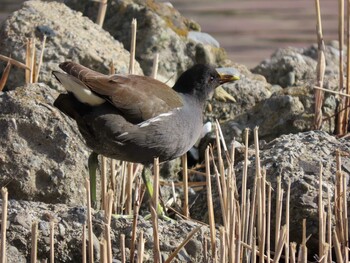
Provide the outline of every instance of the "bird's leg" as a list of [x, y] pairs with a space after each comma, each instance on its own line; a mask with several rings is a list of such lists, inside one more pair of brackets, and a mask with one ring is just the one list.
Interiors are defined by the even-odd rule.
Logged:
[[[149, 165], [145, 165], [142, 171], [142, 178], [146, 188], [147, 193], [148, 193], [150, 198], [152, 198], [154, 192], [153, 183], [151, 179], [151, 173], [152, 175], [151, 166]], [[159, 201], [156, 210], [159, 217], [164, 219], [168, 221], [172, 220], [172, 219], [166, 216], [164, 212], [164, 210]]]
[[96, 152], [92, 152], [88, 159], [88, 166], [90, 181], [90, 186], [91, 200], [93, 204], [96, 204], [97, 199], [96, 188], [96, 176], [98, 165], [98, 155]]

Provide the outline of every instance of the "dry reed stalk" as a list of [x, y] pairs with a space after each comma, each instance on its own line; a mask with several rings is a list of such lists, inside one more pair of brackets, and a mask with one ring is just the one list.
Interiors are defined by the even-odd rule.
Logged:
[[135, 59], [136, 43], [136, 38], [137, 24], [137, 20], [135, 19], [133, 19], [131, 25], [131, 38], [130, 55], [129, 73], [130, 74], [134, 74]]
[[[228, 226], [229, 239], [227, 240], [229, 241], [228, 248], [228, 253], [229, 263], [232, 263], [236, 261], [234, 261], [235, 255], [235, 249], [236, 225], [236, 208], [235, 204], [236, 204], [234, 197], [234, 191], [232, 187], [232, 183], [230, 183], [229, 186], [230, 191], [229, 192], [229, 209], [230, 213], [228, 219], [229, 219]], [[229, 166], [229, 169], [231, 169], [231, 166]], [[229, 178], [231, 177], [232, 179], [231, 175]]]
[[271, 184], [268, 184], [268, 193], [267, 206], [268, 204], [267, 211], [267, 221], [266, 225], [267, 225], [266, 235], [267, 237], [266, 244], [267, 262], [270, 262], [271, 258], [270, 250], [271, 248], [271, 210], [271, 197], [272, 189]]
[[101, 210], [102, 208], [105, 212], [106, 214], [106, 206], [107, 188], [107, 159], [105, 156], [101, 156]]
[[103, 25], [104, 21], [107, 8], [107, 0], [100, 0], [99, 3], [99, 7], [97, 16], [96, 20], [96, 24], [98, 24], [101, 28]]
[[298, 262], [305, 263], [307, 262], [307, 251], [306, 240], [307, 242], [306, 235], [306, 219], [303, 219], [302, 226], [302, 242], [301, 246], [300, 261], [298, 259]]
[[143, 230], [140, 230], [138, 248], [138, 256], [137, 261], [138, 263], [142, 263], [143, 262], [144, 250], [144, 241]]
[[277, 178], [277, 183], [276, 202], [276, 212], [275, 231], [275, 251], [277, 251], [277, 242], [279, 239], [280, 230], [281, 226], [281, 216], [282, 212], [281, 203], [281, 195], [282, 191], [281, 186], [281, 178], [279, 175]]
[[126, 187], [126, 198], [125, 213], [129, 215], [132, 214], [132, 194], [133, 176], [134, 178], [133, 171], [133, 163], [127, 162], [127, 168]]
[[86, 263], [87, 262], [86, 259], [86, 225], [84, 222], [83, 226], [82, 235], [82, 263]]
[[111, 263], [113, 262], [112, 255], [112, 246], [110, 230], [110, 226], [109, 224], [105, 224], [104, 232], [104, 236], [105, 244], [104, 242], [105, 256], [105, 262]]
[[31, 233], [31, 262], [33, 263], [37, 262], [37, 250], [38, 232], [38, 223], [39, 222], [36, 221], [32, 222]]
[[[314, 86], [313, 88], [315, 89], [322, 90], [326, 92], [334, 94], [345, 97], [350, 98], [350, 94], [348, 94], [341, 92], [330, 90], [331, 89], [322, 88]], [[341, 110], [344, 111], [344, 110], [345, 109]], [[339, 109], [338, 111], [340, 111]]]
[[277, 244], [277, 249], [275, 251], [273, 262], [279, 262], [280, 257], [282, 253], [284, 245], [285, 245], [286, 234], [287, 228], [286, 230], [286, 225], [284, 225], [281, 230], [280, 233], [278, 242], [276, 242]]
[[86, 197], [87, 199], [87, 217], [88, 235], [88, 246], [89, 262], [92, 263], [94, 262], [93, 247], [93, 238], [92, 223], [91, 204], [90, 186], [90, 182], [88, 178], [85, 178]]
[[[248, 242], [249, 247], [253, 247], [253, 240], [255, 228], [256, 214], [256, 208], [255, 195], [257, 194], [253, 194], [253, 201], [250, 200], [251, 193], [249, 188], [247, 191], [246, 209], [245, 211], [246, 217], [246, 221], [248, 222], [252, 222], [252, 226], [255, 226], [252, 228], [252, 232], [249, 232], [250, 228], [248, 227], [251, 225], [246, 224], [242, 238], [241, 237], [242, 242]], [[243, 256], [247, 262], [249, 262], [251, 257], [251, 248], [250, 250], [246, 250], [244, 246], [243, 247], [242, 252]], [[257, 187], [256, 185], [256, 181], [255, 180], [254, 190], [256, 191]], [[248, 235], [252, 234], [251, 235], [251, 236]]]
[[[188, 178], [187, 159], [187, 153], [184, 153], [182, 157], [182, 162], [183, 180], [183, 187], [184, 199], [183, 210], [183, 214], [185, 217], [189, 217], [189, 208], [188, 189]], [[175, 199], [173, 200], [176, 201]], [[175, 194], [174, 197], [175, 198]]]
[[43, 61], [43, 57], [46, 43], [47, 36], [45, 35], [44, 34], [42, 44], [42, 48], [40, 54], [39, 61], [38, 65], [36, 69], [34, 81], [35, 83], [38, 82], [39, 75], [41, 67]]
[[332, 262], [332, 225], [332, 215], [330, 193], [330, 188], [327, 188], [327, 242], [329, 246], [330, 249], [328, 251], [328, 261], [331, 262]]
[[[126, 263], [125, 245], [125, 236], [126, 235], [122, 234], [120, 236], [120, 243], [121, 259], [120, 257], [121, 263]], [[132, 260], [131, 262], [133, 262]]]
[[[256, 228], [254, 228], [253, 240], [252, 249], [252, 261], [250, 262], [255, 263], [256, 263], [257, 248], [256, 243]], [[261, 258], [261, 255], [259, 255], [259, 258]]]
[[[318, 55], [317, 66], [317, 81], [316, 86], [323, 88], [323, 83], [325, 68], [325, 48], [323, 39], [322, 26], [320, 7], [320, 5], [319, 0], [315, 0], [316, 9], [317, 25], [316, 27], [317, 29]], [[323, 91], [319, 89], [315, 89], [314, 91], [315, 97], [315, 116], [314, 123], [315, 129], [320, 129], [322, 125], [322, 107], [324, 95]]]
[[32, 73], [31, 68], [31, 60], [32, 48], [33, 42], [32, 44], [33, 39], [32, 38], [28, 38], [26, 44], [26, 50], [25, 63], [26, 67], [25, 76], [25, 82], [26, 84], [31, 83], [30, 81]]
[[207, 258], [208, 253], [207, 249], [208, 249], [207, 239], [205, 235], [202, 239], [203, 251], [203, 260], [204, 262], [208, 262], [208, 256]]
[[154, 243], [153, 250], [154, 258], [154, 262], [157, 263], [161, 262], [160, 247], [159, 241], [158, 226], [158, 212], [161, 212], [158, 210], [159, 190], [159, 158], [154, 158], [154, 166], [153, 164], [154, 171], [153, 192], [152, 201], [152, 205], [150, 206], [152, 222], [153, 230], [153, 235]]
[[[176, 248], [174, 252], [173, 251], [165, 261], [164, 263], [170, 263], [176, 256], [179, 252], [192, 238], [201, 228], [201, 226], [198, 226], [190, 232], [184, 241]], [[205, 253], [204, 255], [206, 255]]]
[[55, 253], [54, 248], [54, 226], [55, 226], [53, 221], [50, 221], [50, 263], [54, 263], [54, 257]]
[[219, 124], [217, 120], [216, 119], [217, 124], [215, 126], [216, 139], [217, 151], [217, 155], [219, 166], [219, 171], [221, 187], [222, 191], [223, 211], [224, 211], [223, 216], [227, 218], [227, 189], [225, 177], [224, 165], [222, 155], [221, 148], [219, 128]]
[[36, 48], [35, 43], [36, 45], [36, 41], [35, 37], [32, 37], [32, 43], [30, 57], [31, 55], [30, 63], [30, 67], [31, 75], [30, 73], [29, 83], [33, 83], [34, 81], [35, 75], [36, 59]]
[[324, 252], [323, 245], [325, 242], [324, 224], [324, 220], [323, 216], [324, 212], [323, 198], [322, 183], [323, 167], [321, 161], [320, 163], [319, 181], [318, 198], [318, 205], [319, 225], [319, 234], [318, 238], [319, 246], [319, 258], [321, 258], [323, 256]]
[[107, 263], [106, 258], [105, 242], [104, 238], [103, 240], [99, 242], [100, 246], [100, 263]]
[[[237, 217], [237, 224], [238, 230], [236, 236], [237, 234], [237, 237], [235, 241], [235, 252], [236, 250], [235, 259], [235, 263], [239, 263], [242, 262], [242, 258], [241, 254], [242, 248], [241, 229], [242, 229], [241, 216], [239, 212], [236, 213]], [[239, 208], [238, 204], [236, 207]]]
[[115, 69], [114, 62], [112, 59], [109, 64], [109, 75], [111, 75], [115, 74]]
[[209, 153], [209, 145], [206, 149], [205, 154], [206, 178], [207, 188], [207, 196], [208, 214], [209, 218], [210, 236], [212, 252], [212, 256], [215, 257], [216, 246], [216, 242], [215, 238], [216, 236], [215, 223], [213, 207], [212, 195], [211, 182], [210, 162]]
[[121, 214], [124, 214], [125, 212], [124, 207], [125, 209], [126, 195], [126, 187], [128, 179], [127, 167], [128, 163], [124, 161], [122, 161], [121, 174], [122, 179], [120, 184], [119, 187], [120, 188], [119, 190], [121, 194], [120, 197], [120, 206]]
[[225, 263], [227, 262], [226, 255], [226, 241], [225, 228], [221, 226], [219, 227], [220, 241], [220, 261], [221, 263]]
[[[343, 53], [344, 47], [343, 49], [344, 41], [344, 0], [338, 0], [339, 4], [338, 9], [339, 12], [338, 17], [338, 22], [339, 52], [340, 56], [339, 57], [339, 91], [342, 91], [344, 86], [344, 79], [343, 58]], [[345, 107], [345, 102], [343, 98], [338, 98], [340, 99], [339, 104], [337, 121], [336, 130], [336, 134], [341, 135], [339, 134], [344, 134], [347, 132], [343, 130], [345, 126], [344, 124], [346, 120], [344, 119], [345, 115], [343, 110]]]
[[290, 263], [296, 263], [296, 251], [297, 243], [293, 242], [291, 242], [290, 245]]
[[342, 243], [344, 231], [343, 226], [343, 207], [342, 200], [343, 202], [342, 195], [343, 187], [342, 182], [343, 184], [342, 177], [342, 171], [341, 169], [342, 165], [340, 153], [337, 149], [336, 154], [336, 165], [337, 169], [336, 176], [335, 199], [334, 211], [335, 213], [335, 227], [339, 240], [340, 243]]
[[[246, 211], [246, 204], [247, 196], [246, 198], [247, 185], [247, 181], [248, 161], [248, 144], [249, 134], [249, 130], [247, 127], [245, 130], [245, 145], [244, 162], [242, 178], [242, 182], [241, 199], [241, 228], [241, 232], [240, 236], [243, 237], [243, 233], [245, 233], [246, 225], [247, 227], [246, 216], [247, 218]], [[244, 238], [243, 241], [245, 241]]]
[[320, 262], [327, 263], [328, 263], [328, 256], [330, 248], [329, 244], [328, 243], [324, 243], [323, 245], [324, 249], [324, 254], [322, 258], [322, 261]]
[[6, 250], [6, 243], [7, 245], [6, 236], [7, 223], [8, 205], [8, 192], [7, 188], [3, 187], [1, 188], [2, 202], [2, 213], [1, 230], [1, 234], [0, 261], [1, 263], [5, 263], [7, 261]]
[[334, 248], [336, 256], [336, 262], [338, 263], [342, 263], [344, 262], [341, 251], [341, 245], [336, 231], [333, 231], [333, 240]]
[[[139, 176], [137, 182], [136, 180], [135, 193], [135, 200], [133, 214], [133, 219], [132, 234], [131, 238], [130, 257], [130, 262], [133, 263], [134, 261], [134, 254], [136, 239], [137, 227], [139, 212], [139, 210], [141, 202], [141, 180]], [[125, 240], [125, 235], [124, 237], [124, 242]]]
[[0, 54], [0, 60], [7, 62], [10, 62], [12, 66], [13, 65], [20, 68], [27, 70], [30, 70], [30, 67], [25, 64], [22, 63], [16, 60], [6, 56]]
[[156, 53], [153, 60], [153, 64], [152, 68], [151, 77], [156, 79], [157, 77], [158, 68], [159, 58], [159, 53]]
[[[350, 1], [348, 0], [347, 3], [347, 29], [346, 27], [347, 34], [346, 38], [347, 38], [346, 42], [347, 50], [347, 61], [346, 65], [349, 65], [350, 65], [350, 19]], [[350, 100], [347, 96], [347, 98], [345, 98], [345, 108], [344, 119], [347, 120], [349, 119], [350, 111], [349, 107], [350, 105]], [[346, 68], [347, 72], [346, 77], [346, 94], [350, 94], [350, 67], [348, 66]], [[344, 130], [347, 131], [348, 131], [348, 123], [347, 121], [343, 124], [345, 124]]]
[[3, 69], [3, 73], [0, 80], [0, 92], [2, 91], [7, 81], [11, 68], [11, 66], [12, 66], [10, 61], [8, 61], [4, 70]]
[[227, 215], [226, 217], [227, 213], [226, 208], [225, 209], [224, 202], [223, 191], [220, 179], [220, 175], [216, 165], [214, 161], [214, 157], [213, 155], [212, 148], [210, 148], [210, 151], [211, 157], [213, 161], [213, 166], [215, 171], [215, 175], [217, 183], [219, 197], [221, 210], [223, 222], [223, 224], [226, 230], [228, 228]]
[[290, 220], [290, 198], [291, 182], [289, 178], [288, 183], [287, 193], [286, 200], [286, 213], [285, 217], [286, 225], [285, 223], [286, 228], [286, 232], [285, 243], [284, 248], [285, 246], [285, 262], [288, 263], [290, 259], [289, 242], [289, 238]]
[[345, 174], [346, 173], [342, 173], [343, 183], [343, 192], [342, 196], [343, 200], [343, 215], [344, 213], [343, 220], [344, 238], [343, 247], [344, 261], [347, 262], [349, 261], [349, 232], [348, 221], [347, 204], [348, 206], [347, 197], [347, 178]]

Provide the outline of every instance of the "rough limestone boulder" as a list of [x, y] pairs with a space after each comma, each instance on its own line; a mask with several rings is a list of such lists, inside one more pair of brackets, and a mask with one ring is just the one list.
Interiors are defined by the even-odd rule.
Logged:
[[[146, 75], [150, 75], [155, 54], [159, 52], [159, 80], [167, 81], [170, 87], [180, 74], [196, 62], [202, 62], [217, 64], [221, 66], [226, 63], [227, 57], [225, 51], [219, 47], [218, 43], [213, 38], [206, 34], [199, 32], [192, 34], [192, 31], [200, 31], [199, 25], [193, 21], [182, 16], [171, 4], [158, 2], [153, 0], [149, 1], [137, 0], [138, 1], [124, 0], [113, 0], [108, 2], [108, 6], [105, 21], [103, 27], [106, 30], [116, 39], [122, 42], [127, 49], [130, 49], [131, 22], [133, 18], [137, 19], [136, 57]], [[72, 8], [81, 12], [95, 21], [98, 8], [97, 4], [90, 1], [70, 0], [65, 3]]]
[[[285, 203], [288, 181], [290, 180], [291, 184], [290, 201], [290, 241], [295, 241], [300, 245], [302, 234], [302, 221], [305, 217], [307, 221], [307, 236], [311, 234], [311, 237], [307, 243], [311, 255], [318, 252], [318, 189], [319, 185], [320, 163], [323, 167], [323, 182], [322, 186], [324, 201], [325, 205], [327, 202], [327, 189], [329, 189], [332, 207], [334, 209], [335, 176], [337, 171], [336, 166], [336, 149], [346, 153], [350, 152], [350, 142], [347, 140], [340, 140], [324, 132], [318, 131], [311, 131], [303, 133], [284, 135], [260, 147], [260, 151], [261, 167], [266, 167], [266, 171], [267, 181], [270, 182], [274, 190], [272, 203], [273, 207], [272, 211], [276, 211], [275, 206], [276, 185], [277, 177], [281, 176], [282, 188], [284, 189], [283, 206], [285, 208]], [[248, 185], [251, 190], [255, 175], [255, 165], [256, 157], [253, 155], [249, 157], [248, 180]], [[350, 175], [350, 160], [346, 155], [342, 157], [342, 170], [348, 179]], [[243, 161], [236, 166], [236, 174], [237, 178], [241, 178], [243, 166]], [[285, 209], [284, 208], [282, 218], [282, 226], [285, 222]], [[276, 218], [273, 214], [271, 218]]]
[[87, 174], [87, 165], [88, 151], [74, 123], [52, 106], [58, 93], [44, 84], [32, 84], [24, 87], [20, 87], [15, 90], [1, 93], [0, 98], [0, 150], [0, 185], [8, 187], [10, 199], [38, 201], [48, 203], [85, 204], [83, 192], [84, 178]]
[[[43, 33], [48, 36], [46, 43], [41, 70], [38, 81], [46, 83], [51, 87], [58, 89], [63, 89], [58, 84], [51, 74], [52, 70], [58, 70], [58, 64], [67, 60], [71, 60], [82, 64], [88, 67], [107, 74], [109, 71], [109, 65], [112, 61], [118, 72], [127, 72], [129, 64], [129, 53], [124, 49], [122, 44], [117, 41], [108, 33], [80, 13], [72, 10], [62, 3], [38, 1], [29, 1], [24, 3], [22, 8], [11, 15], [1, 24], [0, 33], [0, 54], [11, 57], [21, 62], [25, 61], [26, 42], [27, 38], [34, 36], [37, 50], [36, 55], [38, 61], [42, 46]], [[24, 84], [24, 70], [13, 67], [6, 85], [7, 89], [13, 89]], [[136, 62], [135, 72], [142, 75], [142, 71]], [[0, 62], [0, 73], [6, 64], [4, 62]]]
[[[86, 223], [86, 208], [81, 206], [69, 206], [62, 204], [52, 205], [38, 202], [34, 202], [10, 200], [8, 207], [7, 253], [8, 262], [15, 262], [22, 263], [30, 261], [31, 243], [30, 244], [31, 225], [35, 220], [38, 224], [38, 260], [48, 259], [50, 254], [50, 221], [54, 222], [55, 261], [64, 263], [67, 262], [82, 262], [82, 236], [83, 224]], [[192, 230], [200, 225], [194, 222], [179, 219], [177, 222], [167, 222], [159, 219], [158, 226], [160, 241], [161, 255], [163, 259], [167, 259], [170, 255], [188, 235]], [[120, 247], [120, 240], [121, 234], [125, 234], [125, 243], [127, 248], [124, 250], [127, 260], [130, 259], [130, 249], [133, 220], [112, 217], [110, 232], [112, 243], [112, 252], [113, 262], [121, 262], [122, 255]], [[204, 236], [209, 236], [209, 227], [205, 226], [201, 226], [201, 228], [179, 253], [173, 262], [204, 262], [203, 240]], [[145, 250], [143, 255], [144, 261], [151, 262], [153, 258], [153, 237], [152, 224], [150, 220], [146, 220], [140, 216], [138, 222], [137, 231], [137, 237], [143, 230], [145, 243]], [[100, 258], [100, 242], [103, 238], [105, 221], [103, 212], [97, 212], [93, 211], [93, 238], [94, 256], [95, 262], [99, 262]], [[135, 260], [139, 256], [135, 250]], [[217, 246], [219, 246], [219, 240], [217, 237]]]

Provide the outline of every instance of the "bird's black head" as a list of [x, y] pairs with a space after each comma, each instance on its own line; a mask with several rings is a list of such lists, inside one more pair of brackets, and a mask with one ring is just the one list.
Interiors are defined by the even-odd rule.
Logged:
[[211, 97], [215, 89], [222, 84], [227, 82], [237, 80], [238, 78], [237, 76], [227, 75], [220, 75], [214, 67], [210, 65], [206, 64], [197, 64], [192, 67], [186, 71], [179, 77], [174, 86], [173, 89], [178, 92], [195, 96], [200, 102], [204, 102]]

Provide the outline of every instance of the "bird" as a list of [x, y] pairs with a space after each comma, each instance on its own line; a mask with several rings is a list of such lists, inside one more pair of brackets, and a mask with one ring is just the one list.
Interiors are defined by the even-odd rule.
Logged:
[[65, 72], [53, 71], [53, 74], [68, 92], [60, 94], [54, 102], [54, 106], [68, 116], [76, 121], [79, 130], [88, 146], [95, 153], [114, 159], [147, 165], [151, 165], [156, 157], [162, 162], [174, 159], [184, 154], [193, 146], [200, 135], [203, 124], [203, 111], [207, 100], [212, 97], [215, 89], [222, 84], [238, 80], [239, 75], [219, 74], [213, 65], [205, 64], [196, 64], [181, 74], [172, 88], [162, 82], [150, 77], [130, 74], [123, 74], [105, 75], [71, 61], [60, 63], [59, 67]]

